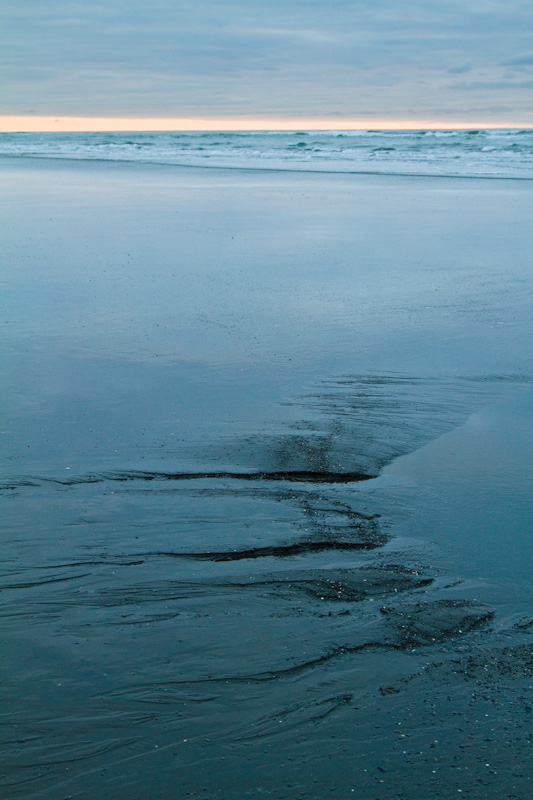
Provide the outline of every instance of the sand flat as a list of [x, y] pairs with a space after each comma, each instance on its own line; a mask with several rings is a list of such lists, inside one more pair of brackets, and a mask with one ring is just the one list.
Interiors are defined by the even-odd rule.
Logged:
[[3, 222], [5, 415], [2, 476], [3, 797], [12, 798], [174, 797], [229, 798], [359, 797], [416, 800], [464, 795], [485, 800], [529, 797], [527, 746], [530, 729], [531, 635], [527, 494], [531, 421], [531, 186], [526, 181], [311, 174], [4, 159], [0, 167], [10, 191]]

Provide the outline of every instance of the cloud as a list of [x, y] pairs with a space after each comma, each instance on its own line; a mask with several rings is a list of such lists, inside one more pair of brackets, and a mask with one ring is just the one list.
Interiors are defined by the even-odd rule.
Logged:
[[462, 64], [449, 68], [448, 71], [451, 74], [465, 74], [473, 70], [472, 64]]
[[[279, 114], [298, 112], [325, 114], [359, 108], [381, 115], [415, 107], [423, 117], [438, 95], [444, 113], [462, 94], [478, 91], [485, 107], [493, 107], [490, 92], [500, 92], [501, 66], [524, 70], [533, 63], [528, 40], [533, 21], [533, 4], [522, 0], [340, 0], [132, 0], [85, 1], [68, 0], [2, 0], [4, 42], [1, 47], [7, 84], [2, 109], [4, 113], [23, 113], [26, 108], [49, 114], [82, 113], [141, 113], [174, 115], [191, 111], [238, 113], [247, 106], [251, 115], [274, 109]], [[505, 84], [523, 107], [527, 87], [523, 81]], [[449, 84], [450, 76], [471, 75], [470, 83]]]
[[460, 86], [460, 90], [469, 92], [474, 91], [499, 91], [503, 90], [508, 91], [514, 89], [529, 89], [533, 88], [533, 79], [531, 80], [527, 80], [515, 81], [511, 80], [489, 81], [473, 81], [469, 83], [462, 83]]
[[508, 59], [501, 62], [503, 66], [513, 66], [520, 67], [529, 66], [533, 66], [533, 53], [517, 56]]

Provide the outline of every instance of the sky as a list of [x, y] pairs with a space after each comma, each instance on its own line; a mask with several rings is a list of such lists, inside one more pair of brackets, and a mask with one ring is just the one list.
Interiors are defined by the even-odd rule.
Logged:
[[143, 119], [204, 120], [207, 126], [226, 119], [242, 127], [250, 119], [262, 124], [323, 121], [324, 126], [334, 127], [349, 122], [366, 127], [408, 122], [447, 125], [479, 123], [511, 127], [533, 125], [533, 0], [99, 0], [2, 0], [0, 49], [2, 65], [1, 118], [33, 118], [81, 118]]

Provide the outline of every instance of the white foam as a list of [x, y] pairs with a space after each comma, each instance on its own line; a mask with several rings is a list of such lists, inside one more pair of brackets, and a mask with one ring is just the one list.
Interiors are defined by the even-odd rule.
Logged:
[[213, 133], [92, 133], [0, 134], [0, 156], [125, 161], [208, 167], [399, 174], [443, 175], [471, 177], [533, 178], [533, 130], [425, 131], [340, 131]]

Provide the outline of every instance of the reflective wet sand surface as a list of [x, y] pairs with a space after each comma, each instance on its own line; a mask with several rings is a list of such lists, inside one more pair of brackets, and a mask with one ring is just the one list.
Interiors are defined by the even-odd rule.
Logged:
[[531, 518], [529, 508], [531, 457], [531, 190], [527, 182], [212, 171], [109, 165], [5, 161], [1, 168], [11, 187], [6, 211], [3, 360], [6, 376], [3, 431], [2, 744], [3, 796], [10, 798], [345, 798], [526, 798], [530, 793], [527, 749], [531, 731]]

